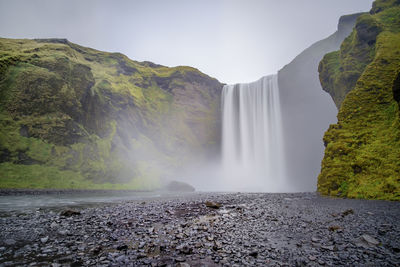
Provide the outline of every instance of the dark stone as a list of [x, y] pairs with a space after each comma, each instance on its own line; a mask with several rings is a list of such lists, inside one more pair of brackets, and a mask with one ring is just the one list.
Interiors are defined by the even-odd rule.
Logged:
[[13, 239], [8, 239], [4, 240], [4, 243], [8, 246], [12, 246], [16, 244], [16, 241]]
[[165, 67], [165, 66], [158, 64], [153, 63], [153, 62], [148, 61], [144, 61], [139, 63], [141, 64], [141, 65], [152, 68], [156, 68]]
[[46, 38], [42, 39], [34, 39], [36, 42], [41, 43], [54, 43], [63, 44], [67, 44], [70, 42], [67, 39], [63, 38]]
[[8, 149], [4, 149], [0, 151], [0, 163], [5, 162], [7, 162], [11, 160], [11, 154], [9, 150]]
[[18, 154], [18, 158], [17, 162], [18, 164], [29, 165], [40, 164], [41, 162], [34, 159], [33, 159], [27, 155], [24, 151], [19, 151]]
[[219, 209], [222, 205], [219, 203], [210, 201], [206, 201], [205, 203], [206, 207], [215, 209]]
[[344, 217], [351, 214], [355, 214], [354, 213], [353, 209], [349, 209], [345, 210], [343, 213], [342, 211], [342, 216]]
[[29, 129], [27, 125], [21, 125], [19, 132], [21, 136], [26, 137], [30, 137], [29, 133]]
[[79, 211], [70, 209], [69, 209], [62, 211], [60, 214], [60, 216], [70, 217], [73, 216], [81, 215], [81, 213]]
[[[364, 15], [363, 19], [358, 21], [358, 22], [355, 27], [357, 34], [358, 39], [363, 43], [367, 43], [370, 46], [374, 44], [375, 44], [377, 35], [383, 30], [381, 28], [374, 19], [369, 15]], [[365, 17], [368, 16], [370, 17]]]
[[354, 174], [358, 174], [362, 172], [362, 168], [358, 165], [354, 165], [352, 166]]
[[339, 226], [337, 225], [332, 225], [328, 227], [329, 230], [333, 232], [339, 230], [343, 229]]
[[72, 262], [70, 266], [73, 267], [79, 267], [84, 266], [83, 262], [79, 260]]
[[256, 250], [252, 251], [249, 253], [249, 256], [256, 257], [258, 256], [258, 251], [254, 251]]
[[395, 100], [399, 103], [400, 103], [400, 71], [397, 75], [396, 79], [394, 80], [393, 87], [392, 92], [393, 90], [393, 96]]
[[121, 74], [128, 76], [132, 75], [138, 71], [135, 67], [127, 65], [127, 61], [123, 60], [120, 60], [119, 63], [117, 72], [119, 76]]
[[182, 253], [187, 255], [192, 254], [193, 250], [192, 248], [187, 245], [181, 245], [177, 247], [177, 251], [178, 250]]
[[117, 250], [127, 250], [128, 248], [129, 247], [125, 244], [123, 245], [119, 245], [117, 248]]

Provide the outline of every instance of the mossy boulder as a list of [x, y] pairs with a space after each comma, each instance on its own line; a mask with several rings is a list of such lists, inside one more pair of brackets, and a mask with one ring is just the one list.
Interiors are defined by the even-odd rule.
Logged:
[[[326, 91], [330, 93], [339, 109], [338, 118], [338, 123], [330, 126], [324, 137], [325, 153], [320, 174], [318, 178], [318, 191], [325, 195], [345, 197], [400, 200], [400, 121], [398, 89], [400, 66], [400, 1], [376, 1], [370, 14], [361, 16], [358, 20], [352, 34], [343, 42], [340, 51], [327, 54], [321, 62], [319, 67], [321, 84]], [[381, 7], [378, 13], [377, 7]]]
[[119, 53], [106, 53], [74, 44], [65, 39], [18, 40], [1, 38], [0, 43], [0, 188], [91, 188], [146, 189], [157, 187], [161, 178], [170, 176], [185, 163], [209, 156], [219, 144], [219, 110], [221, 83], [191, 67], [179, 67], [171, 68], [148, 62], [134, 61]]

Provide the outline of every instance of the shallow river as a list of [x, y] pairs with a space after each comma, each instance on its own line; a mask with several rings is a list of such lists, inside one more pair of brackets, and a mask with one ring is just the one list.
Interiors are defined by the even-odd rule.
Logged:
[[43, 192], [32, 194], [24, 194], [20, 193], [12, 195], [0, 195], [0, 214], [4, 214], [18, 212], [31, 212], [40, 209], [53, 209], [57, 210], [69, 207], [85, 207], [89, 206], [113, 203], [117, 204], [126, 201], [144, 201], [152, 199], [175, 197], [178, 195], [191, 194], [194, 193], [180, 193], [158, 192], [144, 192], [122, 191], [103, 191], [99, 192], [87, 191], [79, 191], [77, 192]]

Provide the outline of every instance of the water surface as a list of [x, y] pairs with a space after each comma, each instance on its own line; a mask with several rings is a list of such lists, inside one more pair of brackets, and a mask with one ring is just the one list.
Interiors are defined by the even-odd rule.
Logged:
[[53, 209], [58, 210], [68, 208], [77, 208], [115, 203], [116, 204], [127, 201], [144, 201], [159, 198], [166, 198], [191, 194], [193, 193], [149, 192], [121, 191], [102, 191], [52, 192], [33, 192], [29, 193], [5, 194], [0, 196], [0, 214], [27, 212], [45, 209]]

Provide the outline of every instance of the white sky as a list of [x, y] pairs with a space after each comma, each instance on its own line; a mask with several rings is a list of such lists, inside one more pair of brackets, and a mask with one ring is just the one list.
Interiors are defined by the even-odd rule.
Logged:
[[168, 66], [188, 65], [199, 69], [203, 72], [225, 83], [250, 82], [268, 74], [275, 73], [311, 44], [328, 36], [336, 30], [338, 20], [341, 15], [370, 10], [373, 0], [196, 0], [134, 0], [130, 1], [116, 0], [112, 1], [76, 0], [0, 0], [0, 37], [13, 38], [47, 38], [51, 37], [66, 38], [72, 42], [100, 50], [123, 53], [132, 59], [140, 61], [145, 60]]

